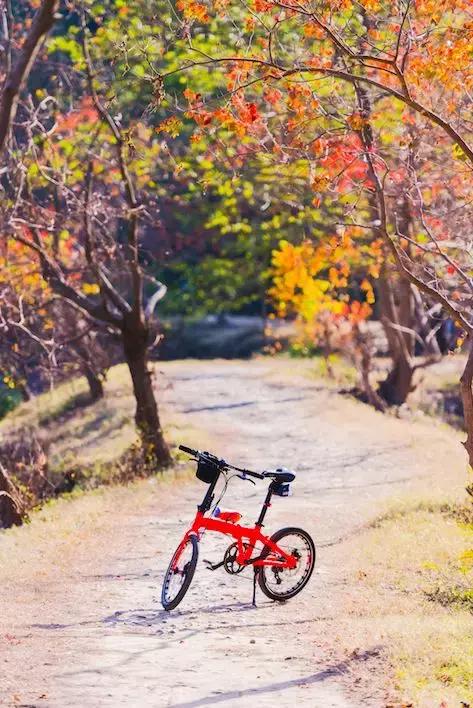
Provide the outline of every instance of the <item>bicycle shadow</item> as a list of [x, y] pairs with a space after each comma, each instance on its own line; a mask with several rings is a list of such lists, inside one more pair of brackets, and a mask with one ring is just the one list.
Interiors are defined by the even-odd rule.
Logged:
[[[139, 609], [119, 611], [102, 619], [101, 623], [113, 626], [146, 627], [158, 626], [164, 624], [175, 625], [180, 619], [193, 618], [203, 614], [231, 617], [233, 613], [238, 614], [260, 609], [246, 603], [229, 603], [209, 607], [204, 609], [194, 610], [166, 612], [165, 610]], [[313, 623], [317, 621], [331, 621], [335, 618], [331, 616], [312, 617], [308, 618], [282, 620], [276, 615], [272, 620], [256, 622], [234, 623], [227, 622], [220, 624], [212, 622], [212, 630], [217, 631], [221, 630], [230, 631], [237, 630], [243, 627], [247, 630], [252, 629], [300, 625]], [[268, 602], [266, 606], [270, 607], [273, 603]], [[199, 628], [200, 632], [206, 628]]]
[[113, 625], [128, 624], [137, 625], [141, 624], [145, 626], [162, 623], [165, 620], [172, 620], [204, 614], [223, 614], [236, 612], [237, 613], [258, 610], [251, 603], [235, 602], [217, 605], [213, 605], [206, 608], [200, 608], [197, 610], [173, 610], [172, 613], [165, 610], [159, 610], [140, 608], [129, 610], [117, 611], [113, 614], [106, 617], [102, 621], [103, 623]]

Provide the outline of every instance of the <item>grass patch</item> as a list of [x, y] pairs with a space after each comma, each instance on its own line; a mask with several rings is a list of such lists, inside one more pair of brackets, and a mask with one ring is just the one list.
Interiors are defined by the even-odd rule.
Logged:
[[438, 588], [432, 592], [426, 592], [427, 597], [433, 601], [438, 602], [444, 606], [455, 605], [463, 608], [473, 613], [473, 589], [467, 589], [460, 587], [456, 587], [445, 589]]
[[[354, 386], [358, 380], [358, 374], [353, 364], [341, 355], [337, 353], [330, 354], [328, 359], [319, 353], [316, 353], [309, 357], [301, 357], [298, 362], [296, 370], [298, 374], [302, 374], [306, 378], [321, 380], [328, 389], [335, 389]], [[288, 353], [283, 353], [274, 358], [277, 362], [286, 361], [288, 364], [288, 374], [291, 366], [291, 357]]]
[[468, 616], [460, 612], [450, 615], [445, 615], [436, 619], [435, 623], [426, 621], [424, 617], [413, 617], [411, 636], [400, 634], [400, 643], [396, 657], [396, 678], [398, 690], [402, 696], [413, 696], [414, 705], [429, 708], [440, 706], [469, 706], [473, 698], [473, 637], [468, 631]]
[[[43, 505], [48, 498], [69, 492], [73, 488], [90, 490], [100, 486], [128, 483], [135, 478], [154, 476], [155, 470], [145, 458], [139, 444], [134, 421], [135, 404], [128, 368], [123, 364], [110, 369], [106, 382], [104, 399], [91, 403], [86, 382], [83, 378], [72, 379], [18, 407], [0, 422], [0, 455], [13, 483], [22, 493], [22, 506], [26, 512], [39, 503]], [[184, 421], [178, 420], [173, 412], [171, 420], [165, 415], [165, 437], [171, 445], [180, 435]], [[192, 445], [196, 434], [186, 423], [186, 442]], [[176, 463], [188, 458], [177, 454]]]
[[317, 378], [321, 378], [331, 380], [339, 387], [355, 386], [359, 378], [355, 366], [341, 355], [334, 353], [329, 356], [328, 360], [324, 357], [320, 355], [314, 358], [314, 373]]
[[387, 522], [397, 521], [409, 516], [416, 512], [427, 512], [427, 513], [444, 515], [452, 518], [463, 524], [473, 524], [473, 504], [460, 504], [457, 502], [453, 502], [434, 500], [416, 500], [403, 505], [395, 506], [374, 519], [369, 525], [372, 528], [378, 528]]
[[42, 436], [48, 441], [51, 470], [59, 472], [71, 465], [89, 467], [95, 464], [99, 465], [119, 459], [123, 454], [137, 439], [134, 424], [134, 402], [127, 369], [125, 365], [117, 365], [109, 371], [105, 389], [107, 393], [103, 399], [89, 405], [85, 405], [87, 398], [87, 384], [83, 378], [76, 378], [59, 385], [52, 390], [35, 397], [32, 401], [20, 405], [0, 423], [0, 436], [8, 438], [16, 436], [29, 429], [39, 430]]
[[434, 500], [416, 500], [394, 506], [373, 522], [361, 538], [361, 550], [356, 555], [357, 563], [356, 580], [358, 587], [355, 604], [355, 613], [382, 641], [389, 637], [389, 643], [386, 648], [394, 670], [396, 689], [401, 699], [426, 708], [441, 705], [442, 701], [447, 705], [473, 704], [473, 550], [473, 506], [468, 502], [464, 504]]
[[35, 582], [35, 576], [39, 578], [63, 566], [69, 559], [72, 563], [76, 555], [87, 551], [86, 546], [93, 547], [99, 534], [109, 525], [116, 525], [119, 517], [139, 513], [140, 508], [148, 507], [153, 494], [161, 495], [192, 478], [193, 470], [190, 464], [177, 462], [164, 473], [145, 479], [139, 479], [127, 484], [103, 487], [84, 491], [79, 488], [68, 494], [47, 501], [32, 514], [28, 522], [20, 527], [14, 527], [0, 532], [0, 581], [4, 590], [11, 582], [11, 597], [16, 596], [24, 582]]

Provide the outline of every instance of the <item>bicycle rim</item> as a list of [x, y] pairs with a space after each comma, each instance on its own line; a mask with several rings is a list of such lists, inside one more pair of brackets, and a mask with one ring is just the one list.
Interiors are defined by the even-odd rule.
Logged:
[[165, 576], [162, 589], [161, 601], [164, 609], [169, 610], [174, 609], [181, 601], [185, 595], [192, 581], [197, 563], [198, 557], [198, 543], [195, 536], [189, 536], [177, 549], [172, 558]]
[[[315, 545], [309, 534], [302, 529], [296, 528], [285, 528], [275, 533], [271, 538], [284, 552], [297, 558], [297, 566], [293, 569], [285, 569], [269, 566], [261, 566], [259, 573], [259, 584], [262, 591], [271, 599], [281, 601], [287, 600], [293, 597], [303, 589], [309, 580], [314, 569], [316, 556]], [[282, 560], [281, 556], [274, 554], [268, 550], [265, 557], [270, 557], [274, 555], [275, 559]]]

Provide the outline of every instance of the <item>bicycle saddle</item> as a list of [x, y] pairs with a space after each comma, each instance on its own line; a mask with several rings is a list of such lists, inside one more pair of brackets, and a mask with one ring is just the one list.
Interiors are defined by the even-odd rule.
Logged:
[[269, 477], [273, 479], [278, 482], [283, 483], [291, 482], [295, 479], [296, 475], [285, 468], [279, 468], [273, 471], [266, 471], [264, 474], [265, 477]]

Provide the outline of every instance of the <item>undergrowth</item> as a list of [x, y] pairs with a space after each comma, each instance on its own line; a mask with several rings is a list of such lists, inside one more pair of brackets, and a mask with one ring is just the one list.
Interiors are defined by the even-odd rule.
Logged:
[[361, 611], [376, 616], [376, 631], [391, 636], [391, 643], [388, 649], [393, 666], [399, 695], [421, 707], [473, 705], [473, 505], [468, 498], [463, 502], [418, 500], [396, 505], [373, 521], [365, 535], [364, 561], [369, 571], [361, 575], [365, 588], [364, 596], [368, 606]]
[[[8, 475], [13, 497], [20, 500], [22, 514], [26, 518], [29, 512], [48, 500], [75, 490], [90, 490], [103, 485], [121, 484], [156, 474], [156, 469], [143, 452], [137, 436], [134, 421], [134, 401], [128, 372], [125, 366], [119, 365], [109, 370], [103, 399], [93, 402], [88, 399], [86, 381], [80, 378], [66, 382], [20, 406], [0, 422], [0, 462]], [[168, 422], [165, 435], [172, 440], [176, 433], [175, 424]]]

